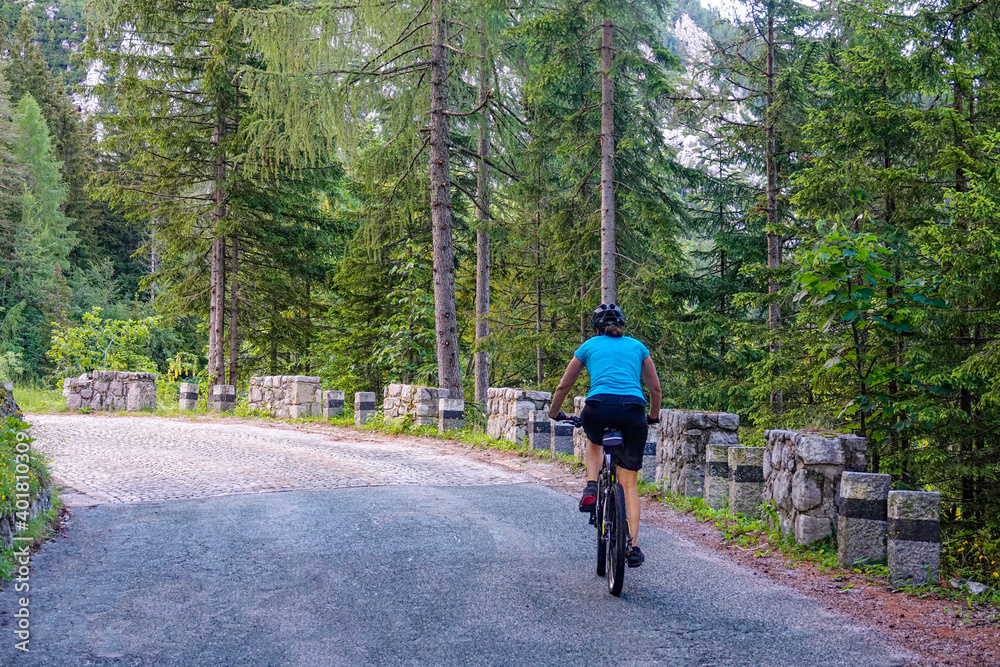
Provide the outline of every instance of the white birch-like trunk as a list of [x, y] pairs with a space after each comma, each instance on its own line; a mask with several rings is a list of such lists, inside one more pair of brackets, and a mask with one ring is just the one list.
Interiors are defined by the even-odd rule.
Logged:
[[614, 62], [613, 43], [613, 27], [610, 19], [604, 19], [602, 24], [601, 51], [601, 243], [601, 297], [602, 303], [608, 304], [617, 302], [615, 205], [614, 196], [614, 104], [613, 95], [614, 83], [611, 71]]

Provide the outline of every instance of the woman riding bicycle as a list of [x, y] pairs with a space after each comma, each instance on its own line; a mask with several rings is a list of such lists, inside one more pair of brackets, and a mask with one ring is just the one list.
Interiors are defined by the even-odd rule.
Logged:
[[[585, 367], [592, 381], [581, 416], [582, 426], [588, 439], [586, 451], [587, 482], [579, 507], [581, 512], [593, 512], [596, 504], [597, 482], [603, 456], [602, 440], [605, 430], [613, 429], [622, 432], [623, 444], [614, 448], [613, 461], [618, 467], [618, 479], [624, 488], [626, 509], [632, 545], [625, 559], [630, 567], [639, 567], [645, 559], [637, 543], [640, 512], [638, 489], [638, 472], [641, 468], [649, 424], [658, 423], [661, 400], [661, 386], [647, 348], [638, 340], [623, 336], [624, 314], [616, 304], [602, 304], [593, 312], [592, 325], [597, 336], [590, 338], [576, 350], [554, 394], [549, 415], [554, 419], [566, 418], [561, 407]], [[647, 417], [640, 379], [646, 383], [650, 393], [651, 406]]]

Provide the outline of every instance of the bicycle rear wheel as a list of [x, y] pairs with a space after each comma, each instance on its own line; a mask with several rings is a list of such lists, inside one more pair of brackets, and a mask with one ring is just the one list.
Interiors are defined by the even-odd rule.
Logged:
[[607, 517], [605, 522], [608, 528], [607, 547], [608, 587], [611, 594], [617, 596], [621, 594], [623, 584], [626, 561], [627, 537], [627, 530], [628, 526], [623, 487], [615, 481], [608, 493], [608, 504], [605, 511]]

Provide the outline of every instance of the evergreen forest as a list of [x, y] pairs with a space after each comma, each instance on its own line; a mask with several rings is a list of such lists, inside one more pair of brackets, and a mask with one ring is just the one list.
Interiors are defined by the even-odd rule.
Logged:
[[439, 386], [470, 403], [482, 403], [488, 386], [553, 390], [575, 348], [590, 335], [590, 314], [599, 303], [617, 302], [627, 315], [626, 333], [646, 343], [662, 378], [665, 407], [736, 412], [746, 427], [746, 444], [761, 444], [766, 428], [849, 431], [868, 438], [871, 470], [892, 474], [895, 488], [940, 490], [948, 529], [1000, 540], [1000, 5], [997, 0], [747, 0], [716, 10], [692, 0], [524, 0], [418, 0], [414, 2], [291, 0], [52, 0], [48, 3], [0, 1], [0, 379], [53, 390], [66, 377], [97, 368], [155, 371], [168, 380], [245, 385], [254, 374], [318, 374], [326, 387], [377, 392], [394, 382]]

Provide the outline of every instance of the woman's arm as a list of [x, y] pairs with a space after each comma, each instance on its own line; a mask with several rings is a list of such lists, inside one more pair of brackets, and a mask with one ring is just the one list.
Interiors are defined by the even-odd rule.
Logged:
[[660, 382], [653, 362], [651, 356], [647, 356], [643, 362], [642, 367], [642, 378], [645, 382], [650, 392], [650, 401], [649, 416], [654, 419], [658, 419], [662, 400], [662, 395]]
[[565, 400], [585, 367], [583, 363], [574, 355], [569, 363], [559, 384], [554, 394], [551, 405], [549, 414], [550, 418], [555, 419], [558, 415]]

